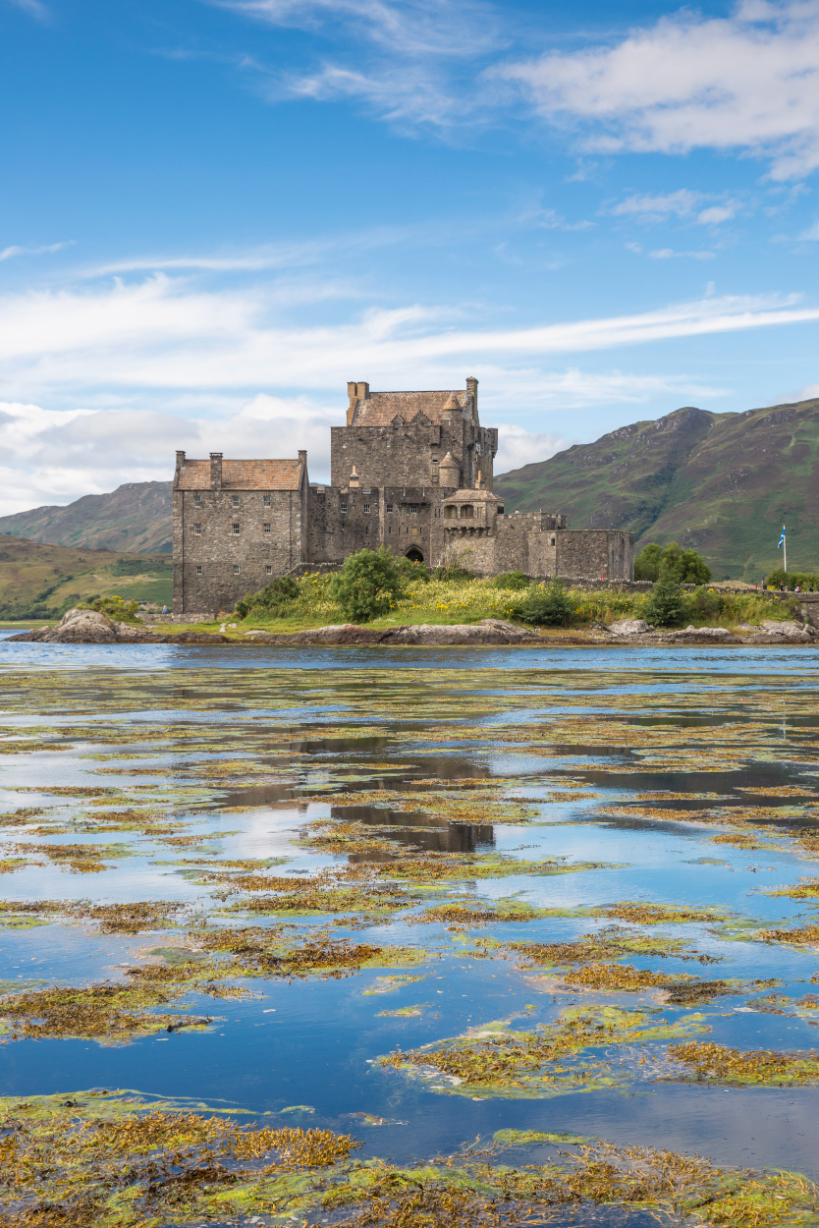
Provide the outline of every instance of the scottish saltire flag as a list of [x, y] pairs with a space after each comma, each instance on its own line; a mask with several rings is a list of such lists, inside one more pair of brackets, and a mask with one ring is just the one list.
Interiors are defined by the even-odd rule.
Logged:
[[782, 547], [786, 537], [785, 530], [784, 527], [778, 544], [778, 548]]

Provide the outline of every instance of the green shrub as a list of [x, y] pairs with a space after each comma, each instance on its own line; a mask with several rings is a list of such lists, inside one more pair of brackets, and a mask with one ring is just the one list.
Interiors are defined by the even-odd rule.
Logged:
[[448, 563], [435, 569], [434, 575], [436, 579], [445, 582], [465, 583], [469, 581], [473, 578], [470, 572], [464, 568], [459, 560], [456, 559]]
[[788, 589], [795, 589], [798, 585], [802, 590], [819, 589], [819, 577], [815, 573], [799, 572], [786, 572], [780, 567], [772, 571], [766, 580], [766, 584], [778, 589], [782, 584]]
[[102, 613], [116, 621], [137, 622], [136, 616], [140, 605], [135, 601], [124, 601], [120, 596], [113, 595], [109, 596], [99, 596], [90, 602], [89, 608]]
[[524, 600], [514, 607], [513, 613], [522, 621], [530, 624], [542, 626], [566, 626], [572, 621], [576, 607], [576, 601], [563, 587], [559, 582], [554, 580], [547, 585], [540, 585], [532, 589]]
[[403, 586], [401, 572], [394, 554], [387, 547], [381, 547], [376, 551], [364, 549], [348, 557], [339, 571], [333, 577], [329, 587], [331, 598], [336, 601], [345, 616], [354, 622], [364, 622], [385, 615], [402, 594]]
[[721, 595], [704, 587], [698, 587], [689, 598], [690, 606], [694, 616], [700, 620], [712, 620], [720, 616], [725, 608], [725, 602]]
[[690, 613], [690, 606], [674, 571], [668, 564], [664, 563], [661, 567], [658, 578], [649, 597], [644, 604], [642, 617], [648, 622], [661, 627], [672, 627], [680, 625]]
[[520, 570], [516, 570], [508, 573], [503, 573], [495, 577], [491, 582], [494, 588], [516, 591], [520, 591], [529, 587], [530, 583], [530, 579], [525, 573]]
[[247, 594], [236, 603], [234, 613], [243, 620], [251, 611], [268, 614], [273, 617], [281, 617], [286, 611], [286, 607], [300, 595], [299, 585], [291, 576], [273, 578], [267, 586], [255, 593]]
[[663, 564], [669, 566], [677, 580], [682, 583], [706, 584], [711, 578], [711, 571], [701, 556], [693, 549], [685, 550], [676, 543], [672, 542], [663, 548], [655, 543], [648, 543], [635, 559], [635, 580], [658, 581]]
[[418, 560], [412, 560], [404, 556], [396, 556], [396, 565], [402, 577], [409, 582], [421, 581], [422, 582], [429, 582], [432, 578], [430, 573], [424, 563]]

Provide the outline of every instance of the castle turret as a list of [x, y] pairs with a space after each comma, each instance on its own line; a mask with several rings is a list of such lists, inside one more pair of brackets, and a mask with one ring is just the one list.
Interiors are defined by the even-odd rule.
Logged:
[[451, 452], [447, 452], [439, 466], [439, 485], [443, 487], [451, 487], [457, 489], [460, 485], [460, 468], [457, 461], [453, 457]]

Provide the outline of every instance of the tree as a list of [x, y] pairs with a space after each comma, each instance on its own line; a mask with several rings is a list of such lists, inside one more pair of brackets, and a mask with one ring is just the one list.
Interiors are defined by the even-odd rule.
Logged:
[[663, 559], [663, 552], [662, 547], [655, 543], [648, 543], [636, 557], [634, 570], [635, 580], [648, 581], [656, 581], [659, 576], [659, 572]]
[[635, 579], [657, 581], [663, 564], [669, 566], [680, 583], [706, 584], [711, 578], [711, 570], [700, 555], [693, 549], [684, 549], [675, 542], [671, 542], [663, 548], [655, 543], [648, 543], [635, 560]]
[[669, 564], [663, 563], [652, 591], [643, 608], [643, 615], [646, 621], [661, 627], [670, 627], [677, 626], [687, 617], [689, 610], [689, 604], [673, 569]]
[[402, 578], [397, 561], [391, 550], [382, 546], [376, 551], [363, 549], [347, 557], [341, 569], [333, 578], [330, 585], [330, 595], [339, 605], [346, 616], [353, 622], [364, 622], [385, 615], [402, 593]]
[[531, 589], [526, 599], [513, 609], [513, 613], [523, 621], [534, 625], [547, 626], [566, 626], [571, 620], [577, 607], [574, 600], [558, 581], [554, 580], [550, 584]]

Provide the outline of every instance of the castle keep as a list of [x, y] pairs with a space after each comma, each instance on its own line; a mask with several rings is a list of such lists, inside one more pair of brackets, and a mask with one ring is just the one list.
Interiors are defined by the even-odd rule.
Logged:
[[558, 577], [575, 580], [632, 580], [635, 535], [618, 530], [568, 530], [565, 515], [550, 513], [506, 515], [502, 499], [493, 493], [493, 465], [498, 446], [498, 430], [479, 425], [477, 380], [469, 377], [463, 390], [372, 393], [366, 382], [348, 383], [347, 425], [331, 428], [331, 485], [310, 484], [305, 450], [295, 460], [228, 460], [216, 452], [207, 460], [190, 459], [177, 451], [173, 496], [174, 613], [231, 610], [239, 598], [263, 587], [273, 576], [297, 573], [318, 565], [337, 565], [357, 550], [382, 546], [432, 567], [456, 561], [469, 570], [487, 576], [519, 569], [532, 577]]

